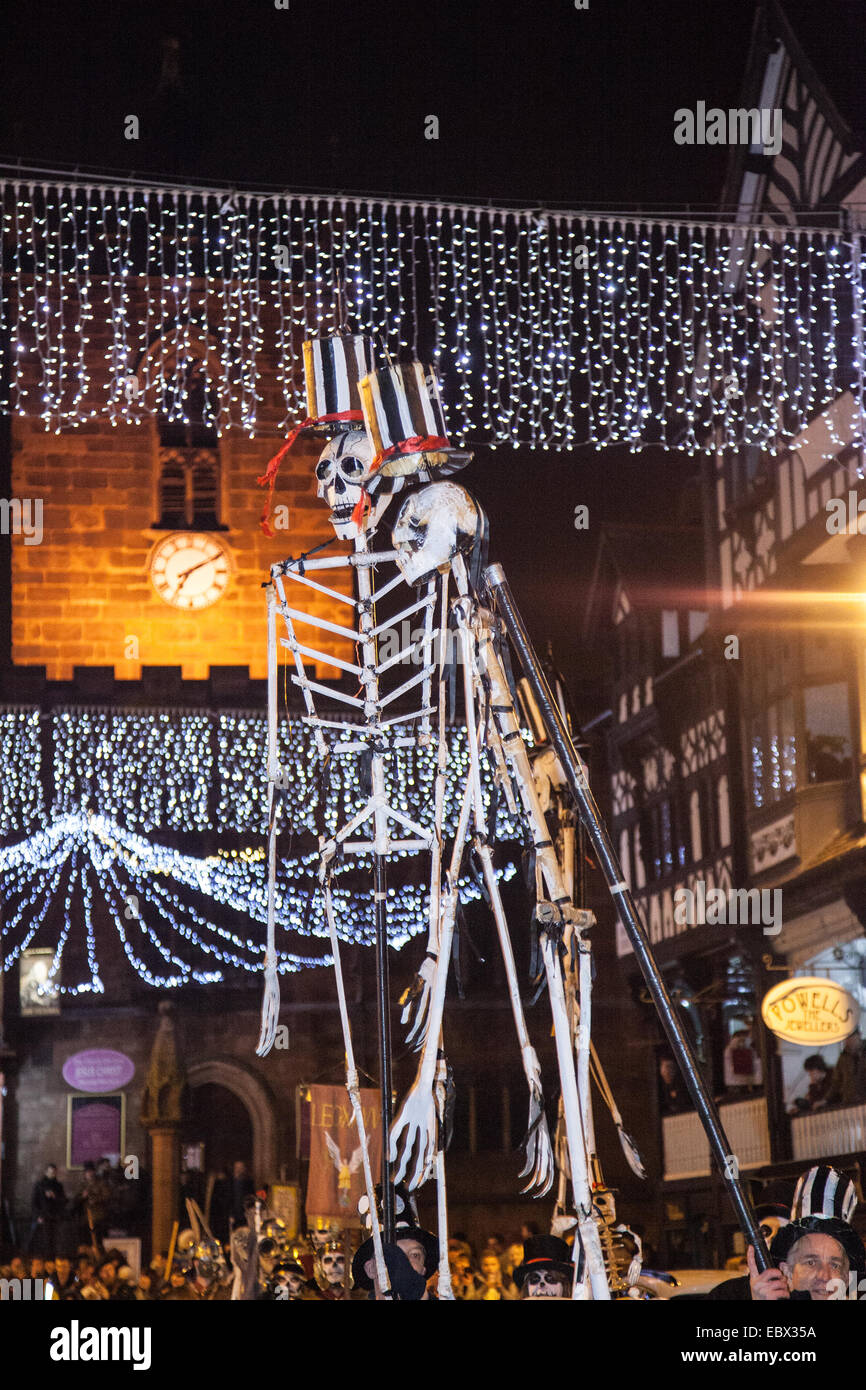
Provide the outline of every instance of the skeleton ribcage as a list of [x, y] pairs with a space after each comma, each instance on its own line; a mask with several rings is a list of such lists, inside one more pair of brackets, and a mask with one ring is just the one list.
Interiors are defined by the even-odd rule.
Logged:
[[[311, 831], [338, 845], [338, 861], [352, 856], [358, 868], [372, 861], [375, 814], [371, 807], [374, 752], [382, 778], [380, 802], [387, 822], [387, 855], [401, 860], [430, 853], [433, 831], [433, 792], [437, 761], [438, 691], [442, 606], [442, 579], [431, 580], [420, 596], [404, 584], [390, 552], [378, 555], [361, 550], [353, 556], [283, 562], [271, 570], [276, 599], [272, 614], [269, 704], [271, 709], [268, 775], [275, 788], [290, 775], [287, 721], [276, 719], [279, 681], [275, 656], [277, 644], [288, 650], [292, 683], [302, 696], [306, 754], [322, 769], [328, 761], [327, 782], [315, 777], [318, 787], [288, 828]], [[418, 869], [389, 890], [389, 939], [397, 946], [425, 925], [426, 896]], [[455, 829], [468, 770], [466, 731], [462, 722], [448, 731], [449, 756], [442, 832], [448, 837]], [[332, 571], [354, 570], [356, 585], [352, 597], [323, 581]], [[372, 921], [363, 923], [350, 911], [345, 939], [372, 940]], [[516, 838], [520, 832], [507, 813], [498, 817], [501, 838]], [[489, 808], [494, 800], [493, 778], [485, 764], [484, 793]], [[313, 594], [329, 599], [329, 617], [311, 608]], [[322, 649], [336, 638], [346, 644], [340, 656]], [[460, 896], [477, 896], [475, 885], [464, 879]], [[341, 684], [324, 683], [323, 668], [331, 670]], [[277, 906], [277, 920], [287, 927], [294, 925]], [[338, 879], [334, 883], [335, 905], [339, 904], [342, 891]], [[381, 618], [388, 597], [393, 613]], [[334, 608], [346, 614], [345, 622], [334, 617]], [[307, 668], [316, 663], [315, 679]]]

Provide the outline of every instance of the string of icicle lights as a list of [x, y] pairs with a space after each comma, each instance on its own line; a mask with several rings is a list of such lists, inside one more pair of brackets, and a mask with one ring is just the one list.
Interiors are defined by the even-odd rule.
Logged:
[[[98, 925], [110, 921], [134, 972], [149, 985], [162, 988], [218, 981], [235, 971], [259, 972], [263, 961], [267, 892], [264, 840], [266, 718], [257, 714], [63, 709], [42, 717], [37, 709], [0, 709], [0, 757], [6, 770], [1, 799], [0, 889], [4, 900], [3, 967], [8, 970], [27, 947], [52, 945], [54, 952], [46, 985], [66, 994], [103, 991], [98, 959]], [[319, 894], [308, 895], [318, 857], [311, 843], [319, 797], [317, 758], [306, 726], [282, 724], [280, 762], [292, 772], [284, 798], [284, 827], [293, 833], [290, 852], [279, 856], [276, 923], [286, 935], [277, 946], [282, 973], [333, 963], [321, 942], [329, 937]], [[433, 753], [401, 749], [387, 770], [392, 802], [408, 812], [433, 804]], [[375, 937], [370, 894], [361, 890], [357, 873], [350, 886], [336, 878], [333, 898], [339, 934], [346, 942], [371, 944]], [[388, 888], [389, 940], [397, 949], [426, 928], [427, 889], [415, 881]], [[325, 817], [330, 830], [351, 817], [365, 801], [351, 760], [337, 757]], [[464, 730], [453, 732], [445, 822], [449, 834], [457, 823], [456, 795], [469, 767]], [[65, 948], [78, 937], [83, 942], [88, 974], [72, 983], [61, 970]], [[229, 843], [211, 853], [196, 853], [168, 842], [182, 831], [185, 845], [198, 834], [223, 834]], [[50, 812], [44, 804], [43, 742], [50, 734], [53, 788]], [[497, 822], [500, 839], [518, 838], [518, 829], [503, 809]], [[479, 897], [477, 883], [464, 876], [460, 892], [465, 902]], [[488, 808], [493, 804], [489, 778], [484, 785]], [[506, 880], [516, 871], [511, 863], [500, 871]]]
[[862, 437], [864, 322], [861, 235], [831, 230], [406, 202], [18, 180], [3, 184], [1, 332], [12, 344], [11, 381], [0, 408], [41, 418], [51, 431], [104, 419], [133, 424], [158, 410], [183, 421], [186, 371], [197, 360], [206, 383], [206, 423], [256, 434], [265, 385], [278, 388], [286, 427], [306, 414], [299, 360], [301, 338], [343, 325], [378, 336], [380, 349], [435, 361], [444, 383], [453, 439], [565, 449], [583, 442], [702, 449], [750, 444], [765, 448], [801, 429], [815, 412], [846, 390], [854, 394]]

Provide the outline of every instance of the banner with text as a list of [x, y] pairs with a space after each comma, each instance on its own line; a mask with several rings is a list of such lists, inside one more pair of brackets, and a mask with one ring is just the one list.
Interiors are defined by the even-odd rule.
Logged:
[[[309, 1224], [321, 1219], [335, 1222], [344, 1227], [358, 1227], [362, 1224], [358, 1212], [358, 1202], [365, 1190], [361, 1148], [349, 1098], [344, 1085], [314, 1085], [306, 1089], [305, 1098], [309, 1127], [309, 1173], [306, 1200], [306, 1211]], [[369, 1147], [373, 1182], [380, 1180], [381, 1148], [381, 1112], [380, 1097], [377, 1090], [363, 1089], [360, 1096]]]

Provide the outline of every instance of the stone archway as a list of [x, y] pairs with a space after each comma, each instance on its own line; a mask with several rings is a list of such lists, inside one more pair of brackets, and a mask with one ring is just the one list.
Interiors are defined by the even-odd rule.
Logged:
[[232, 1059], [215, 1058], [193, 1064], [187, 1068], [187, 1084], [191, 1088], [210, 1083], [225, 1087], [241, 1100], [249, 1113], [253, 1138], [253, 1177], [257, 1183], [274, 1182], [277, 1177], [277, 1134], [273, 1100], [269, 1090], [256, 1073], [249, 1067]]

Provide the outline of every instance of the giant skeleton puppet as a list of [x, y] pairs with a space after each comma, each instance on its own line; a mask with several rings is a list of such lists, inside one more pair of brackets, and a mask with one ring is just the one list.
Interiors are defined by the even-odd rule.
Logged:
[[[317, 464], [318, 495], [327, 503], [336, 537], [353, 542], [351, 556], [293, 558], [272, 567], [269, 591], [269, 850], [268, 945], [260, 1056], [273, 1046], [279, 1006], [275, 951], [277, 793], [286, 776], [277, 756], [277, 618], [282, 618], [286, 635], [280, 639], [294, 659], [293, 683], [300, 689], [323, 772], [323, 802], [330, 758], [352, 758], [369, 793], [360, 811], [331, 836], [321, 833], [318, 878], [332, 947], [347, 1063], [347, 1086], [357, 1127], [369, 1206], [377, 1209], [343, 984], [331, 886], [336, 862], [350, 855], [372, 858], [379, 1008], [379, 1053], [383, 1118], [383, 1230], [374, 1222], [372, 1235], [379, 1286], [389, 1288], [382, 1241], [393, 1241], [393, 1189], [387, 1162], [391, 1099], [386, 900], [388, 863], [398, 853], [430, 853], [435, 865], [431, 912], [439, 909], [436, 823], [420, 807], [417, 821], [392, 804], [387, 783], [396, 752], [435, 740], [431, 716], [439, 717], [444, 703], [432, 700], [437, 583], [432, 579], [419, 600], [412, 591], [402, 612], [377, 626], [376, 605], [388, 594], [406, 587], [391, 552], [373, 552], [368, 542], [391, 496], [412, 473], [425, 480], [463, 465], [468, 458], [449, 447], [435, 378], [418, 363], [373, 373], [369, 346], [363, 338], [347, 335], [304, 343], [309, 417], [284, 447], [289, 448], [300, 429], [324, 428], [333, 434]], [[423, 636], [387, 660], [379, 660], [377, 640], [385, 627], [417, 614], [423, 616]], [[308, 678], [303, 658], [349, 673], [361, 686], [360, 696], [333, 691]], [[349, 613], [345, 624], [322, 619], [302, 606], [310, 590], [323, 593]], [[316, 630], [345, 638], [358, 655], [354, 664], [319, 650]], [[440, 1195], [440, 1285], [447, 1295], [449, 1284], [444, 1188]], [[316, 705], [317, 694], [349, 704], [354, 717], [343, 720], [320, 717]], [[353, 596], [323, 584], [321, 572], [334, 569], [353, 574]], [[406, 681], [394, 670], [398, 663], [421, 654], [421, 670]], [[367, 418], [374, 419], [373, 429], [358, 430], [363, 383]], [[415, 703], [408, 713], [393, 714], [393, 705], [400, 697]], [[272, 484], [283, 450], [275, 457], [262, 481]], [[315, 630], [310, 638], [298, 633], [298, 626]]]
[[[409, 476], [421, 481], [452, 472], [469, 460], [448, 445], [435, 377], [418, 363], [371, 373], [358, 380], [369, 350], [361, 338], [316, 339], [304, 345], [310, 417], [302, 428], [318, 428], [322, 420], [334, 433], [317, 463], [318, 494], [328, 505], [336, 536], [353, 542], [354, 555], [330, 559], [307, 557], [274, 565], [269, 593], [269, 844], [268, 949], [260, 1056], [273, 1045], [279, 1004], [274, 947], [277, 795], [285, 775], [278, 763], [276, 745], [276, 620], [279, 612], [287, 633], [281, 640], [295, 658], [294, 684], [300, 687], [323, 767], [333, 755], [366, 758], [371, 793], [363, 809], [331, 837], [321, 836], [319, 878], [334, 956], [347, 1059], [347, 1084], [357, 1124], [369, 1202], [372, 1181], [342, 980], [330, 882], [336, 856], [372, 853], [379, 942], [384, 943], [385, 866], [393, 852], [430, 852], [429, 937], [450, 944], [457, 907], [457, 884], [470, 817], [479, 843], [483, 837], [483, 810], [476, 767], [465, 788], [450, 865], [442, 883], [443, 819], [448, 760], [445, 718], [445, 643], [440, 641], [438, 668], [434, 656], [436, 609], [444, 630], [448, 617], [448, 575], [430, 574], [420, 599], [409, 589], [407, 604], [388, 624], [417, 613], [424, 614], [424, 635], [384, 663], [377, 660], [375, 601], [407, 585], [392, 552], [371, 552], [370, 537], [391, 496]], [[424, 1051], [424, 1074], [435, 1109], [425, 1117], [414, 1182], [427, 1176], [434, 1157], [438, 1189], [440, 1253], [440, 1298], [450, 1292], [443, 1142], [447, 1070], [441, 1045], [441, 1015], [447, 969], [447, 962], [433, 991], [432, 952], [428, 957], [407, 1015], [415, 1014], [414, 1036], [421, 1032], [432, 1001], [437, 1018], [436, 1048]], [[503, 912], [496, 917], [531, 1100], [525, 1191], [548, 1192], [553, 1180], [553, 1156], [545, 1119], [538, 1061], [529, 1041]], [[388, 802], [384, 763], [398, 747], [434, 746], [437, 762], [433, 816], [424, 824], [403, 814]], [[303, 657], [347, 670], [362, 683], [363, 697], [336, 695], [358, 711], [352, 722], [319, 718], [314, 695], [335, 695], [306, 676]], [[335, 659], [302, 641], [295, 630], [302, 623], [349, 638], [360, 653], [360, 665]], [[304, 584], [352, 609], [352, 629], [318, 618], [302, 608]], [[349, 567], [354, 571], [355, 591], [352, 599], [310, 578], [310, 571]], [[422, 669], [392, 689], [391, 669], [420, 650]], [[420, 685], [420, 704], [411, 713], [389, 718], [388, 705]], [[375, 592], [371, 575], [392, 567], [394, 575]], [[367, 432], [355, 428], [359, 387]], [[498, 900], [498, 889], [486, 849], [485, 875]], [[384, 1078], [388, 1069], [390, 1041], [379, 1049]], [[373, 1228], [377, 1266], [381, 1260], [381, 1235]], [[388, 1287], [384, 1262], [377, 1271], [381, 1286]], [[352, 733], [352, 741], [338, 740], [331, 730]], [[470, 501], [472, 535], [478, 514]], [[388, 1110], [390, 1079], [382, 1088]], [[262, 481], [273, 482], [273, 466]]]
[[[431, 852], [428, 953], [415, 984], [405, 995], [404, 1019], [421, 1054], [418, 1074], [391, 1133], [390, 1159], [415, 1187], [435, 1171], [439, 1197], [440, 1296], [449, 1294], [443, 1141], [447, 1076], [442, 1039], [442, 1015], [458, 899], [458, 880], [470, 829], [496, 923], [530, 1098], [525, 1190], [544, 1196], [554, 1181], [553, 1155], [545, 1117], [539, 1064], [526, 1029], [509, 933], [492, 859], [480, 774], [481, 759], [488, 758], [513, 813], [521, 813], [539, 864], [537, 913], [557, 1041], [568, 1170], [573, 1180], [584, 1275], [574, 1281], [574, 1297], [608, 1298], [609, 1292], [590, 1196], [591, 1115], [588, 1092], [589, 995], [588, 947], [582, 934], [592, 917], [576, 910], [549, 837], [499, 652], [500, 641], [476, 595], [487, 522], [467, 492], [452, 483], [438, 483], [408, 497], [394, 531], [395, 552], [371, 552], [368, 540], [395, 490], [409, 473], [422, 480], [451, 472], [468, 460], [448, 446], [435, 378], [418, 364], [357, 376], [367, 350], [361, 339], [341, 338], [305, 343], [310, 428], [323, 421], [337, 430], [317, 464], [318, 495], [327, 502], [336, 535], [355, 544], [349, 559], [287, 561], [272, 568], [269, 637], [271, 687], [269, 761], [270, 827], [267, 985], [260, 1053], [272, 1046], [278, 1008], [274, 939], [276, 789], [283, 775], [276, 758], [276, 607], [285, 621], [289, 649], [324, 766], [333, 753], [368, 755], [371, 793], [363, 810], [329, 839], [322, 835], [319, 877], [334, 954], [347, 1058], [347, 1084], [357, 1121], [369, 1201], [371, 1178], [343, 989], [330, 888], [331, 865], [338, 854], [373, 852], [377, 925], [384, 942], [384, 863], [394, 850]], [[448, 763], [445, 717], [445, 633], [450, 621], [459, 631], [470, 766], [449, 864], [443, 870], [443, 810]], [[435, 743], [437, 758], [433, 822], [422, 826], [388, 803], [383, 765], [389, 751], [417, 742]], [[399, 573], [377, 592], [379, 599], [401, 582], [424, 591], [389, 622], [424, 611], [423, 638], [385, 663], [378, 663], [372, 573], [396, 560]], [[365, 715], [364, 742], [329, 743], [326, 728], [359, 732], [358, 722], [322, 720], [316, 712], [313, 693], [325, 691], [304, 672], [303, 656], [352, 672], [364, 686], [362, 698], [341, 696]], [[307, 584], [352, 607], [358, 625], [350, 630], [317, 618], [286, 600], [286, 583]], [[570, 1048], [574, 1030], [560, 959], [563, 944], [579, 951], [585, 1002], [579, 1029], [579, 1081]], [[300, 641], [294, 627], [302, 622], [352, 638], [361, 654], [361, 666], [339, 661]], [[357, 588], [352, 600], [308, 578], [308, 570], [353, 565]], [[422, 647], [422, 671], [386, 694], [383, 675]], [[421, 684], [421, 706], [409, 715], [388, 720], [382, 713], [392, 700]], [[433, 660], [434, 609], [440, 614], [438, 674]], [[367, 432], [356, 429], [356, 384], [360, 391]], [[379, 1233], [373, 1231], [380, 1284], [386, 1285]], [[391, 1049], [386, 1036], [379, 1052], [384, 1079]], [[471, 581], [462, 555], [471, 549], [476, 558]], [[369, 824], [370, 841], [349, 838]], [[392, 838], [391, 819], [404, 829], [402, 838]], [[449, 612], [449, 587], [456, 588]]]
[[[332, 438], [317, 466], [319, 493], [328, 503], [336, 533], [354, 544], [351, 556], [291, 558], [272, 567], [269, 590], [269, 873], [266, 987], [259, 1055], [273, 1045], [279, 1006], [275, 941], [277, 791], [288, 776], [277, 756], [277, 616], [281, 617], [307, 715], [324, 771], [332, 757], [354, 757], [369, 792], [363, 807], [333, 834], [320, 834], [319, 882], [332, 947], [347, 1062], [347, 1087], [355, 1114], [369, 1206], [376, 1207], [343, 983], [330, 885], [336, 861], [348, 855], [372, 856], [383, 1124], [383, 1228], [372, 1226], [378, 1285], [389, 1288], [381, 1242], [394, 1240], [392, 1181], [406, 1175], [413, 1188], [435, 1173], [439, 1195], [440, 1297], [449, 1295], [443, 1139], [447, 1080], [442, 1040], [442, 1016], [463, 856], [470, 830], [496, 921], [530, 1095], [530, 1129], [527, 1148], [528, 1189], [543, 1195], [553, 1183], [553, 1160], [543, 1107], [538, 1063], [526, 1032], [505, 916], [491, 857], [479, 771], [485, 754], [512, 810], [520, 814], [537, 863], [536, 917], [541, 958], [552, 1011], [562, 1099], [564, 1167], [570, 1172], [577, 1230], [574, 1298], [610, 1298], [599, 1232], [612, 1218], [592, 1209], [593, 1143], [589, 1090], [590, 956], [586, 934], [593, 916], [575, 906], [548, 828], [503, 660], [504, 640], [480, 585], [483, 515], [463, 488], [440, 482], [408, 496], [394, 530], [394, 551], [373, 551], [369, 542], [394, 490], [410, 476], [421, 482], [449, 473], [467, 460], [449, 447], [434, 375], [417, 363], [358, 374], [368, 350], [362, 339], [342, 337], [304, 344], [311, 428], [321, 421], [355, 437]], [[404, 1018], [421, 1053], [416, 1079], [391, 1130], [390, 1038], [386, 892], [388, 861], [410, 852], [431, 854], [427, 958], [405, 1000]], [[582, 766], [548, 702], [543, 717], [592, 840], [604, 851], [602, 868], [612, 890], [669, 1034], [675, 1032], [686, 1076], [717, 1155], [725, 1141], [688, 1052], [628, 895], [600, 824]], [[470, 767], [448, 864], [443, 843], [443, 802], [449, 768], [445, 724], [445, 634], [451, 622], [460, 640]], [[398, 748], [426, 745], [438, 752], [433, 815], [419, 807], [415, 821], [389, 801], [386, 771]], [[547, 695], [500, 566], [484, 572], [540, 706]], [[424, 616], [422, 637], [384, 662], [378, 660], [377, 639], [384, 628], [417, 613]], [[355, 645], [357, 663], [335, 658], [297, 636], [297, 623], [336, 634]], [[363, 693], [351, 697], [309, 679], [302, 658], [347, 672], [359, 682]], [[351, 609], [346, 626], [320, 618], [303, 607], [304, 585]], [[422, 593], [377, 627], [376, 603], [403, 584]], [[311, 578], [311, 572], [348, 568], [355, 578], [352, 598]], [[317, 693], [353, 706], [352, 719], [325, 719], [316, 710]], [[761, 1242], [741, 1192], [734, 1178], [731, 1192], [749, 1240]], [[421, 671], [393, 687], [395, 664], [421, 652]], [[388, 708], [410, 692], [418, 707], [396, 716]], [[359, 393], [367, 436], [355, 429]], [[434, 660], [435, 612], [443, 638]], [[473, 547], [476, 561], [468, 570], [463, 554]], [[574, 979], [563, 964], [578, 962]], [[272, 482], [276, 457], [263, 480]], [[396, 562], [396, 574], [379, 581]]]

